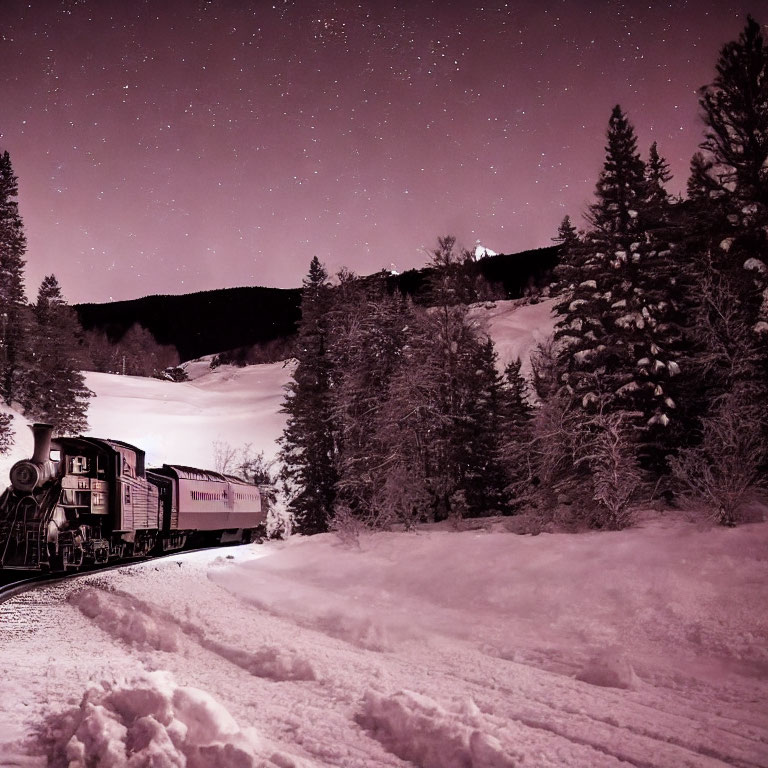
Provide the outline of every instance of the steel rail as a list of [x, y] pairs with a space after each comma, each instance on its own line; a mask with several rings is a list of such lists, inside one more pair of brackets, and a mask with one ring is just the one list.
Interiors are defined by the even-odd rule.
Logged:
[[[248, 546], [240, 543], [232, 543], [223, 545], [191, 547], [159, 555], [137, 559], [126, 559], [104, 565], [82, 568], [66, 573], [38, 573], [0, 585], [0, 604], [14, 596], [36, 588], [44, 584], [68, 580], [77, 577], [101, 573], [120, 568], [160, 561], [188, 553], [218, 549], [227, 549], [234, 546]], [[0, 570], [0, 579], [14, 572], [9, 570]], [[16, 571], [16, 573], [24, 573], [24, 571]]]

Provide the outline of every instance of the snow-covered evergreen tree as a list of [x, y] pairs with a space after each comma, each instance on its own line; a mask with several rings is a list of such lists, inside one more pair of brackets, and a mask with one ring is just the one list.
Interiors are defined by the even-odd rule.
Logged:
[[296, 366], [283, 405], [283, 410], [287, 415], [286, 425], [281, 439], [279, 459], [282, 465], [281, 476], [287, 495], [289, 509], [295, 516], [297, 528], [301, 533], [310, 534], [326, 531], [334, 508], [336, 476], [335, 439], [331, 408], [330, 382], [329, 333], [330, 288], [326, 269], [315, 256], [311, 263], [308, 276], [303, 282], [301, 314], [296, 345]]
[[497, 367], [498, 357], [492, 340], [489, 336], [485, 341], [477, 340], [473, 370], [467, 372], [476, 379], [473, 399], [469, 402], [466, 427], [467, 432], [465, 461], [466, 465], [465, 489], [468, 512], [484, 515], [507, 512], [509, 508], [507, 487], [509, 483], [503, 449], [507, 431], [507, 418], [514, 418], [513, 414], [506, 411], [510, 401], [507, 391], [507, 382], [499, 373]]
[[513, 508], [517, 508], [529, 498], [532, 491], [532, 484], [536, 475], [532, 453], [533, 423], [534, 411], [528, 399], [528, 387], [521, 371], [521, 362], [519, 358], [509, 362], [505, 368], [501, 410], [502, 430], [502, 444], [501, 449], [508, 485], [508, 492]]
[[[707, 469], [701, 456], [715, 462], [719, 432], [712, 425], [732, 424], [722, 406], [741, 414], [768, 409], [768, 47], [759, 25], [751, 16], [737, 41], [728, 42], [721, 50], [713, 82], [701, 89], [701, 104], [706, 130], [700, 151], [693, 156], [686, 203], [681, 207], [683, 248], [692, 267], [691, 294], [690, 356], [686, 366], [692, 371], [687, 394], [689, 417], [688, 440], [678, 460], [671, 462], [676, 474], [709, 475], [708, 484], [734, 473], [714, 466]], [[762, 444], [766, 444], [765, 421], [741, 419], [741, 428], [763, 431]], [[719, 517], [732, 522], [732, 509]], [[722, 456], [722, 466], [726, 468], [732, 457]], [[723, 444], [720, 451], [734, 451]]]
[[[689, 246], [712, 271], [708, 278], [710, 282], [726, 284], [736, 302], [733, 309], [741, 314], [742, 322], [753, 330], [755, 347], [766, 349], [768, 340], [768, 47], [760, 25], [750, 16], [738, 40], [727, 43], [722, 49], [717, 64], [717, 75], [712, 83], [701, 90], [701, 104], [706, 128], [705, 139], [701, 146], [704, 153], [694, 156], [689, 187], [695, 212], [689, 223]], [[764, 353], [742, 382], [765, 399], [768, 373], [768, 353]]]
[[400, 296], [387, 294], [385, 275], [364, 284], [349, 273], [342, 273], [334, 293], [332, 315], [333, 339], [330, 351], [332, 362], [332, 411], [337, 430], [337, 475], [336, 516], [341, 508], [346, 515], [367, 526], [382, 527], [397, 515], [397, 508], [385, 500], [389, 474], [393, 471], [394, 459], [388, 448], [382, 426], [386, 422], [388, 405], [386, 396], [388, 384], [398, 366], [407, 337], [410, 310]]
[[78, 335], [80, 330], [76, 317], [65, 301], [56, 277], [50, 274], [44, 278], [39, 289], [36, 301], [32, 309], [31, 342], [29, 364], [25, 373], [21, 398], [25, 415], [34, 420], [52, 424], [58, 434], [75, 434], [87, 430], [87, 417], [88, 399], [94, 395], [86, 386], [81, 369], [82, 360]]
[[636, 435], [646, 453], [658, 451], [650, 446], [659, 442], [653, 432], [668, 426], [677, 406], [672, 379], [680, 373], [680, 356], [684, 341], [681, 310], [678, 299], [681, 291], [679, 266], [674, 244], [668, 243], [665, 218], [668, 201], [663, 185], [668, 176], [665, 162], [653, 146], [648, 169], [639, 156], [634, 129], [620, 108], [615, 106], [609, 122], [606, 159], [597, 184], [596, 201], [590, 208], [588, 218], [592, 226], [582, 241], [569, 248], [566, 262], [560, 269], [565, 294], [556, 311], [562, 316], [555, 336], [561, 343], [565, 382], [571, 395], [586, 411], [622, 412], [638, 431]]
[[23, 272], [25, 263], [26, 241], [21, 217], [18, 208], [18, 181], [13, 171], [9, 154], [6, 150], [0, 156], [0, 393], [7, 403], [11, 404], [18, 397], [21, 374], [23, 369], [29, 335], [26, 327], [28, 322], [27, 305], [24, 293]]
[[596, 192], [597, 201], [590, 206], [588, 219], [592, 227], [579, 247], [571, 247], [562, 268], [563, 280], [568, 282], [563, 299], [555, 308], [562, 318], [558, 324], [556, 338], [563, 341], [567, 387], [585, 409], [598, 401], [598, 393], [593, 390], [594, 372], [600, 372], [604, 391], [615, 394], [631, 380], [631, 360], [620, 330], [635, 320], [633, 284], [630, 273], [638, 257], [637, 252], [644, 239], [638, 219], [645, 188], [644, 165], [638, 153], [634, 130], [618, 105], [611, 114], [607, 136], [606, 159], [598, 180]]

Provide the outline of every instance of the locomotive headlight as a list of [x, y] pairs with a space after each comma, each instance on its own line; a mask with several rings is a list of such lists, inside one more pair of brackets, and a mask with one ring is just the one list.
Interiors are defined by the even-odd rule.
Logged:
[[10, 480], [12, 485], [17, 491], [26, 492], [31, 492], [38, 484], [40, 480], [40, 469], [36, 464], [28, 460], [23, 460], [15, 464], [10, 471]]

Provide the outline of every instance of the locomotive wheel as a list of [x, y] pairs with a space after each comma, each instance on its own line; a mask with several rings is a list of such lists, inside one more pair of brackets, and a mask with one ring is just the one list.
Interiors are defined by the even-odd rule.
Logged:
[[63, 548], [58, 552], [49, 556], [50, 568], [51, 572], [64, 572], [70, 568], [69, 553], [68, 549]]

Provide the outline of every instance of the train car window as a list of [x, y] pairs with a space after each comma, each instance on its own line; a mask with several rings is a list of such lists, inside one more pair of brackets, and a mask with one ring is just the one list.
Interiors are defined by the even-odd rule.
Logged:
[[84, 474], [88, 472], [88, 461], [87, 457], [81, 456], [74, 456], [69, 458], [69, 474]]
[[62, 505], [70, 507], [81, 506], [87, 507], [90, 503], [90, 495], [88, 491], [84, 491], [72, 489], [64, 489], [61, 491], [60, 502]]
[[135, 477], [135, 473], [134, 469], [130, 464], [125, 456], [123, 456], [122, 461], [122, 474], [131, 478]]
[[61, 451], [58, 449], [51, 449], [49, 453], [49, 460], [55, 462], [59, 462], [61, 459]]
[[125, 503], [130, 505], [131, 503], [131, 491], [130, 486], [126, 485], [125, 488], [124, 493], [124, 497]]

